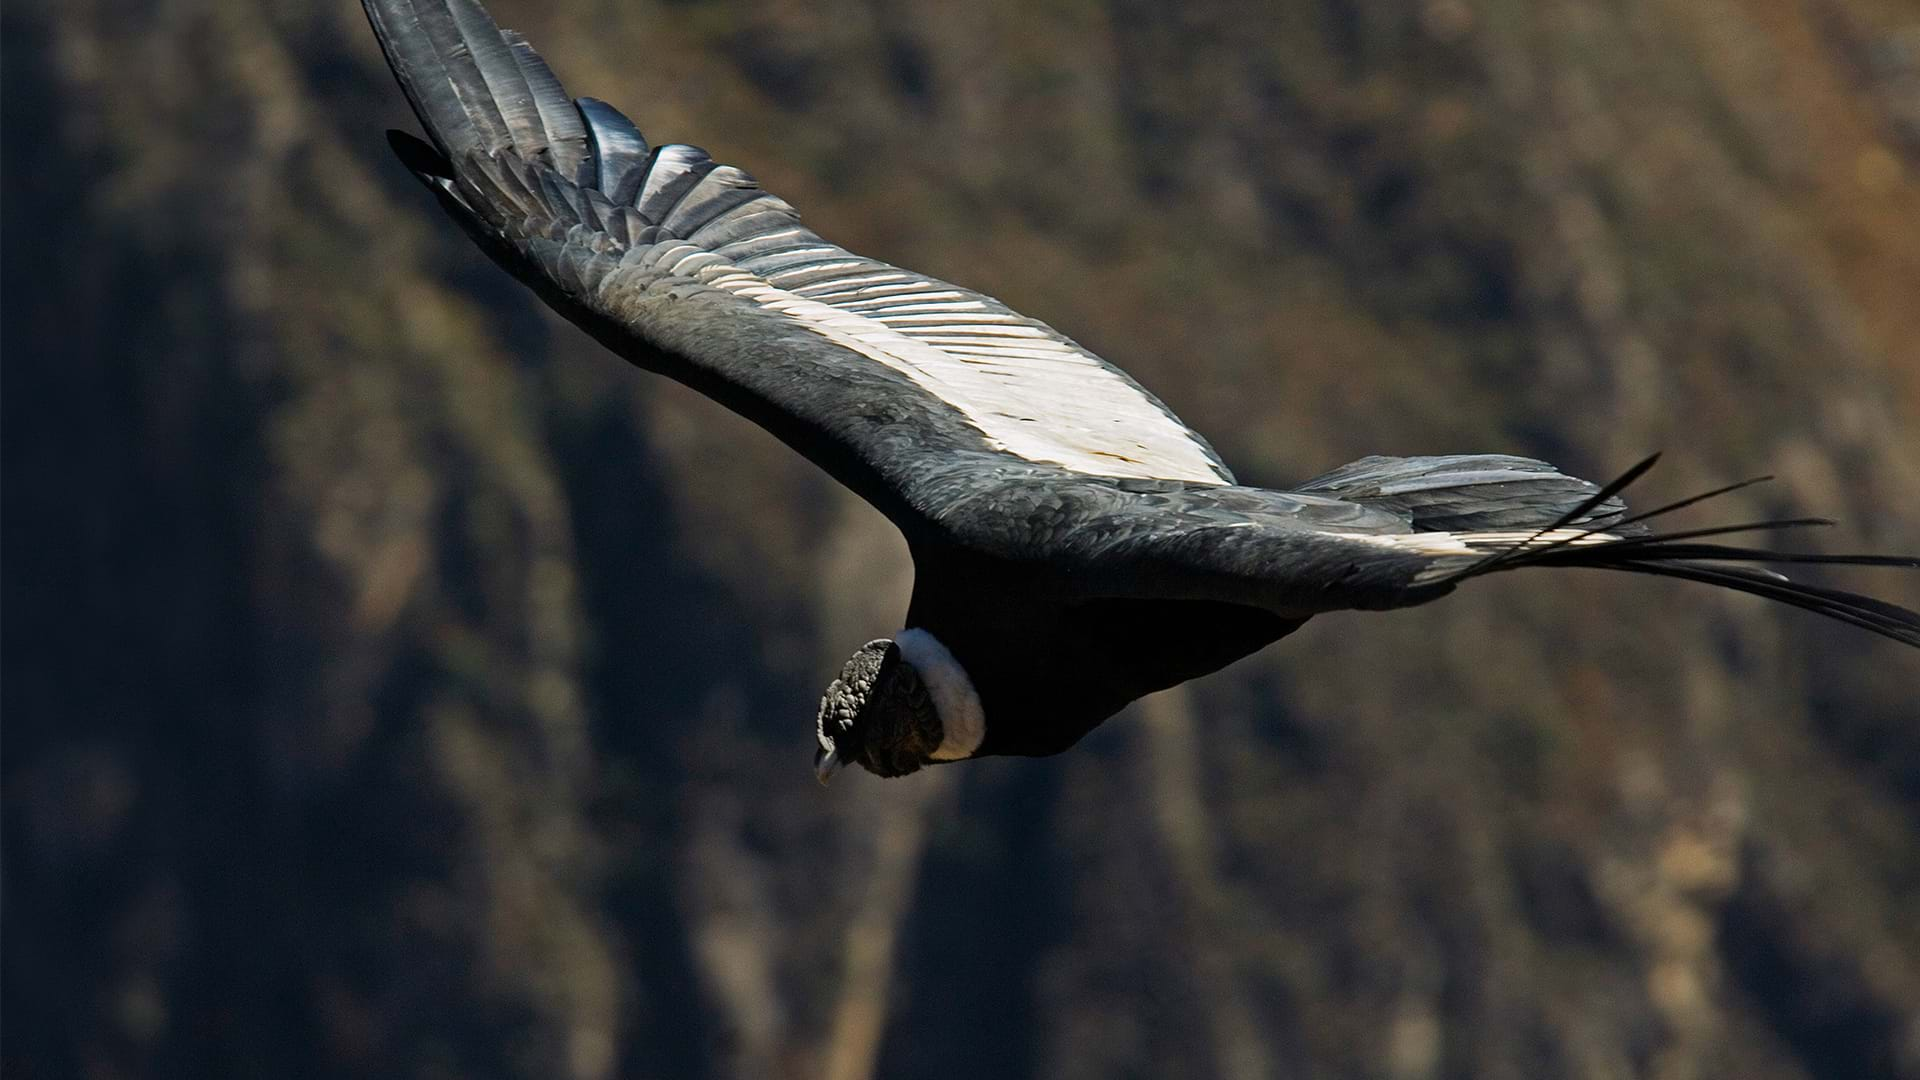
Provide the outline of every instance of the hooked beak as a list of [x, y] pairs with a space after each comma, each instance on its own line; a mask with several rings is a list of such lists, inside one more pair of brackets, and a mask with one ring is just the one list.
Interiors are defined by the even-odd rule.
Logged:
[[824, 748], [817, 753], [815, 768], [817, 778], [822, 785], [827, 785], [835, 773], [846, 764], [840, 757], [837, 747], [833, 748]]

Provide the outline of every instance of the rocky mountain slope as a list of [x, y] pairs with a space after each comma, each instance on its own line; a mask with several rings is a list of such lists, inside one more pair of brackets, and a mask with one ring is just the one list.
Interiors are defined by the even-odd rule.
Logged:
[[[1920, 1075], [1920, 663], [1909, 651], [1808, 617], [1672, 583], [1516, 573], [1412, 613], [1331, 617], [1222, 674], [1142, 703], [1069, 755], [816, 786], [808, 768], [815, 695], [848, 648], [898, 628], [911, 571], [889, 527], [767, 436], [685, 390], [623, 367], [482, 260], [387, 155], [380, 129], [413, 126], [354, 4], [20, 0], [4, 12], [4, 980], [8, 1076], [833, 1077], [1847, 1078]], [[1731, 514], [1823, 513], [1846, 523], [1829, 547], [1920, 551], [1920, 17], [1906, 0], [1323, 0], [1320, 4], [495, 0], [495, 15], [535, 39], [573, 90], [621, 104], [656, 138], [692, 141], [747, 167], [839, 243], [995, 293], [1124, 365], [1209, 436], [1248, 482], [1285, 483], [1369, 452], [1518, 451], [1597, 477], [1664, 448], [1643, 505], [1771, 470]], [[1892, 572], [1845, 580], [1913, 605], [1920, 583]]]

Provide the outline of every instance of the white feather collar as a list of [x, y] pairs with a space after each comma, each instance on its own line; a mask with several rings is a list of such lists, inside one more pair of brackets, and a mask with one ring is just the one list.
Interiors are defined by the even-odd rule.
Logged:
[[979, 747], [984, 738], [985, 726], [983, 707], [969, 675], [947, 647], [927, 630], [915, 628], [902, 631], [895, 639], [904, 660], [913, 666], [932, 698], [943, 729], [943, 742], [929, 757], [936, 761], [958, 760], [971, 756]]

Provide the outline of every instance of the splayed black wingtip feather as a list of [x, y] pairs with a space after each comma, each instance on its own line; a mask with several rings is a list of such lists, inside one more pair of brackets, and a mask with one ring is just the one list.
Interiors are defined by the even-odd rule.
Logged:
[[[1770, 474], [1737, 482], [1627, 517], [1609, 525], [1599, 525], [1531, 550], [1542, 552], [1575, 545], [1601, 534], [1617, 535], [1623, 541], [1656, 542], [1681, 538], [1681, 534], [1654, 535], [1645, 525], [1647, 521], [1775, 479]], [[1788, 519], [1745, 525], [1730, 526], [1696, 532], [1694, 537], [1729, 534], [1735, 532], [1834, 524], [1829, 519]]]
[[[1603, 545], [1608, 550], [1617, 551], [1648, 547], [1677, 541], [1701, 539], [1745, 533], [1831, 527], [1836, 522], [1823, 518], [1796, 518], [1792, 519], [1771, 519], [1686, 530], [1669, 533], [1632, 536], [1610, 540]], [[1546, 555], [1562, 549], [1567, 541], [1538, 547], [1534, 551], [1517, 553], [1516, 557], [1525, 560], [1537, 555]], [[1598, 533], [1583, 534], [1591, 536]]]
[[1598, 532], [1619, 532], [1623, 527], [1637, 525], [1674, 512], [1763, 483], [1770, 482], [1775, 478], [1771, 475], [1763, 475], [1734, 483], [1674, 502], [1649, 511], [1626, 517], [1610, 526], [1595, 528], [1582, 535], [1591, 535]]
[[404, 131], [390, 129], [385, 133], [389, 146], [405, 167], [416, 174], [424, 177], [451, 178], [452, 170], [450, 163], [435, 147]]
[[1660, 557], [1664, 559], [1730, 562], [1773, 562], [1787, 564], [1816, 564], [1915, 569], [1920, 567], [1920, 556], [1910, 556], [1789, 552], [1708, 544], [1675, 544], [1661, 545]]
[[1652, 468], [1662, 456], [1657, 452], [1650, 455], [1568, 512], [1522, 541], [1486, 557], [1454, 575], [1453, 580], [1459, 580], [1497, 569], [1524, 551], [1541, 537], [1579, 521], [1595, 509], [1616, 496]]
[[1673, 577], [1726, 587], [1790, 605], [1843, 621], [1913, 647], [1920, 648], [1920, 614], [1887, 602], [1857, 594], [1791, 581], [1766, 571], [1739, 567], [1705, 565], [1693, 562], [1635, 561], [1609, 564], [1582, 564], [1651, 575]]
[[1553, 565], [1605, 569], [1682, 578], [1737, 589], [1847, 621], [1911, 645], [1920, 646], [1920, 614], [1879, 599], [1799, 582], [1761, 566], [1727, 565], [1758, 563], [1839, 565], [1920, 570], [1920, 556], [1791, 552], [1691, 542], [1695, 538], [1801, 524], [1825, 524], [1810, 520], [1692, 530], [1657, 538], [1638, 538], [1603, 544], [1525, 554], [1517, 565]]
[[[1755, 563], [1813, 564], [1920, 569], [1920, 556], [1803, 553], [1705, 543], [1708, 539], [1746, 533], [1829, 526], [1834, 522], [1821, 518], [1772, 519], [1651, 534], [1611, 537], [1620, 527], [1640, 524], [1771, 479], [1764, 476], [1729, 485], [1542, 545], [1539, 538], [1564, 527], [1606, 499], [1616, 495], [1647, 472], [1659, 458], [1656, 454], [1637, 464], [1558, 522], [1451, 575], [1454, 581], [1494, 571], [1533, 566], [1585, 567], [1684, 579], [1737, 590], [1824, 615], [1920, 649], [1920, 613], [1875, 598], [1796, 581]], [[1597, 543], [1578, 543], [1596, 537], [1610, 537]]]

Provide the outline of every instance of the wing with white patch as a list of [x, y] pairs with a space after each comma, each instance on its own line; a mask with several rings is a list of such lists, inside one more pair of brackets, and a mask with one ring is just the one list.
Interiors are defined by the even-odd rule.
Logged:
[[706, 271], [703, 279], [819, 332], [911, 378], [918, 387], [957, 410], [997, 448], [1020, 458], [1093, 475], [1180, 480], [1200, 484], [1231, 483], [1232, 477], [1208, 444], [1133, 379], [1040, 321], [1019, 314], [989, 296], [847, 252], [794, 225], [715, 248], [731, 265]]
[[989, 455], [1086, 475], [1221, 485], [1233, 478], [1207, 443], [1126, 374], [1045, 325], [976, 292], [849, 252], [803, 227], [791, 206], [758, 186], [748, 174], [683, 144], [651, 148], [627, 117], [595, 99], [569, 100], [544, 62], [520, 36], [499, 31], [475, 0], [364, 0], [373, 28], [435, 148], [396, 142], [401, 155], [488, 251], [567, 315], [633, 361], [680, 379], [760, 423], [891, 513], [927, 514], [915, 484], [944, 465]]

